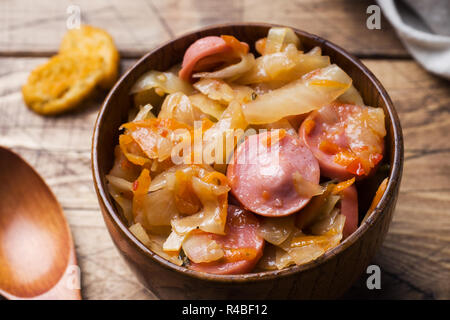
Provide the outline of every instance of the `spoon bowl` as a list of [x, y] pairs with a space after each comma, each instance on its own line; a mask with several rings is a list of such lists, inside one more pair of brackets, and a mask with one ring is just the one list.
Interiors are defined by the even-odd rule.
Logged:
[[0, 283], [0, 294], [9, 299], [80, 299], [80, 289], [71, 289], [70, 278], [75, 276], [68, 271], [75, 270], [72, 266], [76, 265], [76, 261], [71, 234], [60, 205], [50, 189], [32, 167], [16, 154], [7, 149], [0, 147]]

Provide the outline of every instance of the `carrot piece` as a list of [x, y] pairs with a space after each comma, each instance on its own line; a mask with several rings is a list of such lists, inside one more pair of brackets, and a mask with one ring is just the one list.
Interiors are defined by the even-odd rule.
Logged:
[[334, 156], [334, 162], [344, 167], [346, 167], [351, 164], [350, 163], [356, 159], [356, 156], [352, 153], [346, 150], [342, 150]]
[[320, 150], [325, 153], [333, 155], [339, 152], [341, 148], [336, 144], [327, 140], [322, 140], [319, 145], [319, 150]]
[[223, 174], [217, 171], [215, 171], [206, 175], [202, 180], [207, 183], [214, 183], [220, 185], [228, 186], [228, 181], [227, 177]]
[[355, 177], [354, 177], [350, 179], [339, 183], [333, 187], [332, 194], [336, 195], [336, 194], [340, 193], [344, 190], [352, 185], [355, 181]]
[[203, 132], [211, 128], [214, 124], [214, 122], [207, 118], [203, 118], [202, 121], [202, 130]]
[[267, 38], [261, 38], [255, 42], [255, 46], [256, 50], [259, 54], [264, 55], [265, 51], [266, 44]]
[[143, 169], [139, 177], [134, 181], [133, 186], [133, 190], [135, 197], [136, 195], [138, 196], [147, 194], [149, 186], [150, 186], [151, 180], [150, 174], [148, 169]]
[[367, 215], [371, 213], [376, 207], [380, 201], [387, 187], [388, 179], [389, 178], [385, 178], [381, 183], [379, 186], [373, 199], [370, 207], [367, 213]]
[[133, 193], [132, 212], [134, 217], [136, 221], [141, 223], [144, 222], [143, 217], [143, 204], [144, 198], [148, 191], [151, 181], [150, 173], [148, 169], [143, 169], [140, 175], [133, 184]]
[[303, 125], [305, 129], [305, 133], [308, 135], [310, 134], [315, 127], [315, 121], [311, 119], [306, 119], [303, 124]]
[[134, 139], [130, 136], [126, 134], [123, 134], [119, 136], [119, 145], [122, 152], [128, 161], [136, 165], [144, 166], [145, 164], [150, 163], [150, 159], [147, 158], [139, 155], [134, 154], [129, 151], [129, 148], [134, 141]]
[[229, 47], [230, 47], [236, 52], [243, 55], [247, 54], [249, 50], [249, 47], [247, 43], [243, 42], [241, 42], [233, 36], [227, 35], [222, 35], [221, 37]]
[[360, 159], [356, 158], [356, 159], [352, 161], [348, 166], [347, 164], [346, 170], [351, 173], [359, 176], [364, 175], [366, 172]]
[[352, 152], [345, 150], [343, 150], [336, 154], [333, 161], [338, 164], [345, 167], [347, 171], [353, 174], [360, 176], [366, 174], [366, 170], [363, 164], [363, 161], [354, 154]]
[[310, 82], [311, 85], [326, 87], [334, 87], [343, 88], [347, 87], [347, 84], [332, 80], [328, 80], [324, 79], [326, 80], [315, 80]]

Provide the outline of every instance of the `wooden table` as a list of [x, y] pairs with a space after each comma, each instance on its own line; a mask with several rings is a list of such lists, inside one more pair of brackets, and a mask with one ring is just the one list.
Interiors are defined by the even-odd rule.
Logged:
[[[122, 55], [122, 72], [148, 50], [162, 42], [186, 32], [208, 24], [237, 21], [262, 21], [291, 25], [329, 39], [360, 57], [382, 82], [391, 96], [399, 113], [404, 131], [406, 158], [402, 185], [397, 208], [387, 239], [373, 263], [379, 265], [382, 271], [381, 290], [367, 290], [365, 275], [354, 285], [344, 298], [450, 299], [450, 97], [449, 82], [428, 74], [409, 56], [386, 21], [381, 21], [382, 30], [367, 30], [366, 25], [366, 8], [372, 1], [324, 0], [274, 0], [268, 1], [246, 0], [152, 0], [120, 1], [78, 0], [83, 22], [105, 28], [114, 38]], [[142, 287], [127, 268], [114, 248], [101, 217], [93, 186], [90, 167], [90, 150], [93, 125], [104, 94], [93, 99], [77, 112], [57, 117], [42, 117], [31, 112], [24, 105], [20, 90], [30, 71], [55, 53], [66, 27], [68, 1], [53, 1], [1, 0], [0, 5], [0, 145], [12, 148], [32, 164], [52, 188], [64, 208], [73, 233], [79, 262], [82, 272], [82, 292], [85, 299], [156, 299], [154, 295]]]

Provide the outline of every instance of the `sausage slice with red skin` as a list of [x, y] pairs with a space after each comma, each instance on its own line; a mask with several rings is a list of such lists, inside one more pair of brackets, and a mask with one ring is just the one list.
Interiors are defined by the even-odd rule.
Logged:
[[264, 216], [275, 217], [290, 215], [304, 207], [309, 201], [311, 197], [300, 196], [295, 187], [293, 176], [297, 171], [304, 179], [315, 184], [319, 184], [320, 174], [319, 164], [311, 152], [300, 139], [287, 134], [278, 141], [268, 147], [267, 140], [268, 132], [250, 136], [237, 148], [227, 169], [227, 175], [233, 195], [244, 207], [253, 212]]
[[[331, 104], [311, 113], [303, 122], [299, 130], [299, 135], [317, 159], [320, 166], [321, 174], [326, 177], [342, 180], [346, 180], [356, 176], [357, 178], [367, 176], [367, 172], [362, 174], [356, 173], [357, 167], [351, 169], [340, 164], [335, 161], [337, 152], [344, 150], [348, 152], [350, 144], [356, 145], [362, 143], [362, 141], [357, 141], [353, 138], [348, 136], [345, 129], [349, 117], [360, 112], [365, 108], [357, 105], [337, 104]], [[384, 147], [382, 139], [380, 144], [375, 145], [381, 152], [373, 155], [374, 157], [373, 163], [376, 164], [381, 160]], [[330, 143], [326, 152], [320, 147], [323, 141]]]
[[341, 214], [345, 216], [346, 218], [343, 231], [343, 238], [345, 239], [355, 231], [358, 227], [358, 204], [357, 191], [354, 185], [342, 190], [341, 196], [340, 205]]
[[241, 274], [250, 272], [255, 266], [263, 254], [264, 244], [264, 239], [257, 234], [257, 230], [259, 225], [258, 219], [251, 213], [239, 207], [229, 204], [228, 209], [226, 229], [226, 235], [208, 234], [204, 234], [210, 237], [223, 247], [226, 255], [218, 261], [206, 263], [195, 263], [191, 262], [189, 268], [197, 271], [216, 274]]
[[[195, 71], [204, 71], [213, 66], [221, 62], [229, 61], [234, 58], [233, 51], [233, 46], [228, 43], [222, 37], [214, 36], [207, 36], [196, 41], [186, 50], [182, 64], [182, 68], [179, 72], [179, 77], [186, 81], [190, 81], [192, 73]], [[246, 43], [241, 42], [240, 44], [249, 47]]]

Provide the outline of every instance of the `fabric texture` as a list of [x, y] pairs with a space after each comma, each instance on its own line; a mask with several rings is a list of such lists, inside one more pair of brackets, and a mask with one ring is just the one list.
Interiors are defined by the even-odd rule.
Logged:
[[450, 0], [377, 0], [378, 5], [380, 6], [385, 16], [395, 29], [398, 35], [407, 49], [411, 54], [426, 70], [437, 75], [450, 79]]

